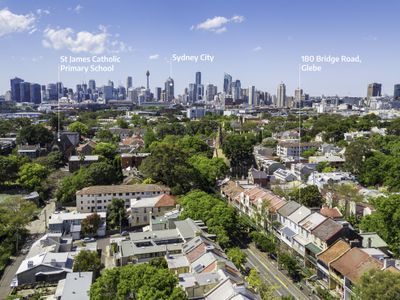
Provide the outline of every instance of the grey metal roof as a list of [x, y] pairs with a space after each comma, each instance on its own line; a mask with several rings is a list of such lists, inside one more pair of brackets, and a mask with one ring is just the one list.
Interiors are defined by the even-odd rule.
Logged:
[[279, 208], [277, 212], [284, 217], [287, 217], [295, 211], [301, 206], [300, 204], [294, 201], [290, 201], [284, 205], [280, 208]]
[[89, 293], [90, 287], [92, 283], [93, 277], [93, 272], [74, 272], [72, 273], [68, 273], [65, 280], [64, 287], [61, 298], [63, 300], [77, 300], [75, 299], [84, 300], [90, 300]]

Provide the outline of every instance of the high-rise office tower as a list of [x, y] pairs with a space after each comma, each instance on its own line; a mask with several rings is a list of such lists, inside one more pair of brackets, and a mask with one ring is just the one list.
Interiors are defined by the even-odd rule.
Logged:
[[240, 80], [235, 80], [237, 81], [232, 82], [231, 87], [232, 97], [235, 101], [241, 99], [241, 84]]
[[147, 84], [146, 85], [148, 91], [149, 89], [149, 79], [150, 73], [147, 69], [146, 76], [147, 80]]
[[61, 82], [57, 82], [56, 84], [57, 88], [58, 98], [60, 98], [64, 96], [63, 92], [64, 88], [63, 87], [63, 83]]
[[155, 90], [154, 96], [157, 101], [160, 101], [161, 100], [162, 88], [160, 87], [156, 87]]
[[381, 96], [381, 92], [382, 84], [376, 83], [372, 83], [368, 85], [367, 96], [367, 98], [374, 97], [379, 97]]
[[194, 103], [196, 101], [196, 97], [197, 85], [194, 83], [192, 83], [190, 84], [189, 85], [188, 98], [190, 103]]
[[59, 99], [58, 98], [57, 90], [57, 86], [58, 85], [54, 84], [51, 83], [47, 85], [47, 94], [48, 98], [50, 101], [55, 100]]
[[209, 101], [213, 101], [215, 96], [217, 93], [217, 86], [216, 86], [212, 84], [208, 84], [206, 87], [206, 100]]
[[30, 86], [30, 102], [36, 104], [40, 104], [41, 102], [41, 87], [39, 84], [33, 83]]
[[15, 78], [10, 80], [11, 92], [11, 100], [17, 102], [21, 102], [20, 91], [20, 83], [23, 82], [23, 79], [16, 77]]
[[284, 83], [280, 83], [277, 89], [277, 95], [276, 106], [279, 107], [285, 107], [287, 106], [286, 101], [286, 87]]
[[96, 88], [96, 84], [95, 80], [91, 79], [93, 80], [89, 80], [88, 82], [88, 86], [92, 93], [95, 92]]
[[196, 72], [195, 79], [195, 83], [198, 85], [202, 84], [201, 83], [201, 72]]
[[232, 80], [232, 76], [226, 73], [225, 72], [224, 77], [223, 91], [226, 95], [227, 94], [231, 95], [231, 88]]
[[30, 83], [28, 82], [21, 82], [19, 86], [20, 86], [20, 101], [23, 102], [29, 102], [31, 101], [30, 92]]
[[168, 102], [172, 101], [174, 98], [174, 80], [170, 77], [168, 77], [165, 83], [165, 100]]
[[257, 97], [256, 93], [255, 86], [251, 86], [250, 88], [249, 86], [248, 99], [248, 105], [251, 106], [256, 106], [257, 104]]
[[48, 100], [48, 98], [46, 90], [46, 86], [45, 85], [41, 85], [41, 102], [44, 102]]
[[396, 99], [400, 99], [400, 84], [396, 84], [395, 86], [394, 84], [394, 98]]
[[295, 101], [302, 101], [303, 95], [303, 90], [301, 88], [297, 88], [295, 91]]
[[131, 76], [128, 76], [126, 82], [126, 90], [128, 90], [128, 89], [133, 87], [133, 80]]

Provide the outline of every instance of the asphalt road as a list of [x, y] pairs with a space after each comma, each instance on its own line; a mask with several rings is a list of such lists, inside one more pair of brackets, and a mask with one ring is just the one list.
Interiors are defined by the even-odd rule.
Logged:
[[319, 299], [305, 291], [300, 290], [298, 286], [292, 282], [289, 278], [278, 269], [277, 265], [272, 262], [266, 255], [258, 250], [254, 246], [250, 245], [247, 249], [243, 249], [247, 256], [247, 260], [249, 265], [254, 268], [258, 270], [261, 277], [263, 279], [272, 286], [276, 286], [277, 288], [275, 292], [278, 297], [291, 295], [300, 300]]

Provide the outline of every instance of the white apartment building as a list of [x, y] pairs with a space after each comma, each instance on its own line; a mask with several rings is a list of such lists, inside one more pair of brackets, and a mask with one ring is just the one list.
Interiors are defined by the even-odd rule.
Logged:
[[278, 143], [276, 150], [277, 156], [282, 157], [297, 157], [301, 156], [304, 151], [314, 148], [318, 148], [319, 144], [310, 142], [298, 142], [286, 141], [282, 141]]
[[76, 207], [78, 212], [103, 212], [107, 211], [107, 207], [114, 197], [116, 198], [125, 200], [125, 208], [129, 208], [131, 203], [130, 200], [133, 199], [153, 197], [164, 194], [170, 194], [170, 188], [162, 185], [154, 184], [135, 184], [133, 185], [119, 185], [97, 186], [92, 186], [84, 188], [76, 192]]

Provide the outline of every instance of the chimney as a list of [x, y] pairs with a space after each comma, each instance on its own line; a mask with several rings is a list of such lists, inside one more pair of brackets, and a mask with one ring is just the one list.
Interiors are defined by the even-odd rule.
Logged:
[[368, 248], [371, 248], [372, 246], [372, 240], [369, 236], [368, 241]]
[[27, 267], [30, 268], [34, 267], [33, 266], [33, 261], [31, 260], [30, 259], [27, 263]]

